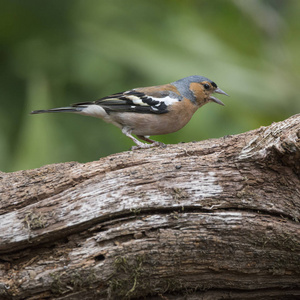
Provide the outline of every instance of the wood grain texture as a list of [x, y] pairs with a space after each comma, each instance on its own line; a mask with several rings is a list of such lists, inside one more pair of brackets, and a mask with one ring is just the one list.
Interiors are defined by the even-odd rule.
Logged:
[[0, 299], [125, 299], [143, 297], [150, 299], [210, 299], [259, 299], [258, 294], [267, 299], [297, 299], [300, 294], [300, 141], [300, 114], [286, 120], [239, 135], [186, 144], [169, 145], [165, 148], [149, 149], [115, 154], [90, 163], [80, 164], [75, 162], [45, 166], [38, 169], [0, 174]]

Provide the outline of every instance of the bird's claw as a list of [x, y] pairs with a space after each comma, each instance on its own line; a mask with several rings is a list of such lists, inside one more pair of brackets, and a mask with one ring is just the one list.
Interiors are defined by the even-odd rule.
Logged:
[[131, 150], [146, 149], [155, 147], [159, 147], [166, 148], [166, 144], [165, 144], [161, 142], [155, 141], [154, 143], [148, 144], [140, 143], [139, 145], [133, 146], [132, 145]]

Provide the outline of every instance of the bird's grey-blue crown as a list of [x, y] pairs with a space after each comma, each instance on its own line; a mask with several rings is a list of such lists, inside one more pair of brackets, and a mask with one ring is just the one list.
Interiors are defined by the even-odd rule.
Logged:
[[208, 82], [212, 83], [214, 82], [205, 77], [196, 75], [192, 75], [194, 76], [191, 76], [183, 78], [171, 83], [173, 85], [174, 85], [183, 96], [194, 101], [196, 100], [195, 96], [189, 88], [190, 84], [194, 82], [199, 83], [204, 81], [208, 81]]

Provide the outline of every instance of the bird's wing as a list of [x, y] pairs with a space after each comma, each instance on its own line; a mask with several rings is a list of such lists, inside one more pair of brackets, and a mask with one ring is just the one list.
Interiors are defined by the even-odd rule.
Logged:
[[162, 114], [168, 112], [168, 106], [172, 104], [181, 100], [181, 97], [175, 92], [172, 89], [168, 90], [164, 89], [163, 91], [160, 87], [149, 87], [147, 88], [139, 88], [115, 94], [105, 97], [93, 102], [83, 102], [74, 104], [71, 106], [85, 106], [89, 105], [94, 104], [101, 106], [107, 113], [114, 112], [128, 112], [145, 113]]

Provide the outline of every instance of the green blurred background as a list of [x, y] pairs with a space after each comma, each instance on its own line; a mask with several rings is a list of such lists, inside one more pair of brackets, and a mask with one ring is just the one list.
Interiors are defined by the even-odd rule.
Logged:
[[149, 1], [133, 0], [67, 0], [61, 1], [1, 0], [0, 23], [1, 62], [0, 117], [0, 171], [12, 171], [39, 167], [46, 164], [71, 161], [88, 162], [110, 154], [128, 150], [133, 144], [119, 129], [98, 119], [69, 114], [29, 115], [31, 110], [59, 107], [82, 101], [92, 101], [109, 94], [137, 87], [164, 84], [191, 75], [203, 75], [216, 82], [220, 88], [227, 92], [231, 98], [219, 96], [226, 104], [225, 108], [214, 104], [206, 105], [196, 113], [188, 126], [175, 133], [154, 138], [165, 143], [189, 142], [243, 132], [281, 120], [299, 112], [300, 30], [300, 1], [296, 0], [216, 0], [212, 1], [156, 0]]

